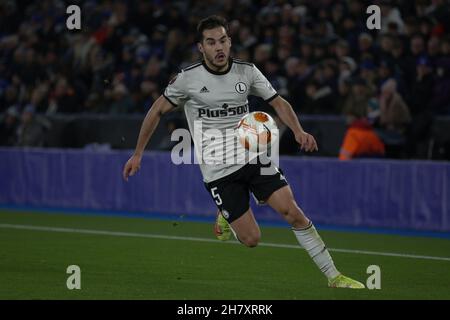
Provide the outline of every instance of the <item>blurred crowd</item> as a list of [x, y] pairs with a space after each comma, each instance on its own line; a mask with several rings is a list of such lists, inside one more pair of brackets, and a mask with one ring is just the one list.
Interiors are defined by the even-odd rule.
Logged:
[[[299, 114], [329, 114], [346, 116], [349, 124], [362, 119], [377, 130], [382, 140], [388, 144], [402, 144], [408, 154], [413, 154], [417, 139], [425, 139], [435, 115], [450, 115], [450, 5], [448, 0], [345, 0], [243, 1], [229, 0], [165, 1], [161, 0], [107, 1], [70, 1], [81, 8], [82, 20], [80, 32], [66, 29], [66, 2], [58, 0], [28, 1], [0, 1], [0, 113], [6, 114], [4, 121], [22, 123], [21, 114], [88, 113], [144, 113], [161, 93], [170, 78], [183, 67], [200, 59], [195, 40], [196, 23], [209, 14], [220, 14], [228, 19], [234, 57], [255, 63], [267, 77], [280, 94], [287, 98]], [[376, 3], [381, 9], [381, 30], [368, 30], [366, 7]]]

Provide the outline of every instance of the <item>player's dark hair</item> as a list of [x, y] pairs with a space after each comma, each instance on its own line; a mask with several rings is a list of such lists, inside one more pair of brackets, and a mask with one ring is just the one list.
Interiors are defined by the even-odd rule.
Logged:
[[197, 40], [198, 42], [202, 42], [203, 38], [203, 31], [206, 30], [213, 29], [219, 27], [224, 27], [227, 34], [227, 36], [229, 31], [228, 24], [228, 23], [226, 19], [220, 16], [216, 15], [212, 15], [203, 19], [198, 23], [197, 28]]

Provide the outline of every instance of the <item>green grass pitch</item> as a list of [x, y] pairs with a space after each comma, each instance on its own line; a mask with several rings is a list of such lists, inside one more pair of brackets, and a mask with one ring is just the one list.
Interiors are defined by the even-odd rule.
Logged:
[[[278, 247], [265, 245], [250, 249], [238, 244], [215, 241], [212, 232], [212, 224], [122, 217], [26, 212], [0, 210], [0, 299], [238, 299], [450, 299], [450, 240], [433, 238], [323, 231], [319, 231], [330, 249], [336, 265], [344, 273], [365, 283], [369, 276], [366, 272], [368, 265], [378, 265], [381, 269], [381, 290], [363, 290], [331, 289], [326, 287], [326, 279], [316, 268], [304, 250], [294, 248], [296, 240], [289, 228], [273, 227], [262, 227], [262, 243], [289, 245], [293, 246]], [[81, 269], [81, 290], [68, 290], [66, 286], [67, 275], [66, 270], [69, 265], [78, 265]], [[426, 256], [421, 258], [358, 253], [351, 250]], [[351, 252], [332, 251], [333, 249], [347, 249]], [[443, 257], [448, 259], [435, 260], [428, 257]]]

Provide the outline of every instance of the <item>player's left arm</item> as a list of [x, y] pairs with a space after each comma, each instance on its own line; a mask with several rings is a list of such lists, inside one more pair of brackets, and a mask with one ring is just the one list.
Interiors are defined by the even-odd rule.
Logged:
[[296, 140], [300, 145], [302, 150], [308, 151], [310, 152], [318, 149], [317, 143], [314, 137], [310, 134], [304, 131], [290, 103], [280, 96], [279, 95], [268, 103], [273, 107], [283, 123], [287, 125], [293, 132]]

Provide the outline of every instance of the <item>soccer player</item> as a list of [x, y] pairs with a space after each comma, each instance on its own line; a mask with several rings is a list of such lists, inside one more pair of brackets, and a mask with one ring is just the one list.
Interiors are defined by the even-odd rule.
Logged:
[[[211, 16], [200, 21], [197, 28], [198, 48], [203, 56], [203, 60], [184, 69], [173, 79], [169, 83], [164, 92], [154, 103], [143, 121], [134, 153], [124, 166], [123, 175], [125, 181], [139, 170], [144, 149], [158, 124], [162, 115], [183, 104], [191, 135], [195, 125], [194, 121], [201, 121], [203, 130], [214, 129], [223, 130], [235, 128], [242, 116], [248, 113], [248, 95], [252, 94], [261, 97], [273, 107], [281, 120], [293, 131], [296, 140], [302, 149], [310, 152], [318, 149], [314, 137], [303, 130], [290, 104], [278, 95], [265, 77], [254, 64], [232, 59], [230, 55], [231, 40], [228, 34], [227, 22], [223, 17]], [[241, 243], [249, 247], [256, 247], [260, 239], [260, 230], [249, 204], [249, 192], [252, 192], [258, 201], [266, 203], [283, 216], [290, 225], [301, 247], [305, 249], [319, 269], [328, 278], [328, 287], [351, 288], [364, 288], [363, 284], [341, 274], [337, 269], [324, 243], [313, 225], [296, 203], [290, 187], [282, 174], [275, 165], [269, 163], [269, 168], [273, 169], [273, 175], [261, 174], [261, 162], [237, 164], [226, 161], [221, 164], [200, 163], [204, 182], [219, 210], [216, 223], [216, 233], [221, 240], [230, 238], [231, 231]], [[208, 149], [212, 144], [194, 139], [194, 146]]]

